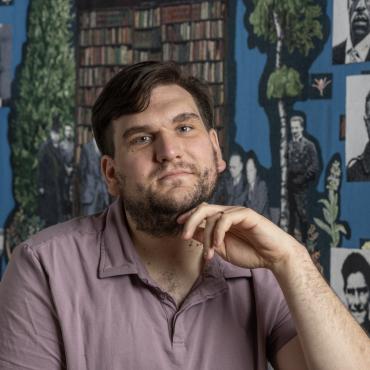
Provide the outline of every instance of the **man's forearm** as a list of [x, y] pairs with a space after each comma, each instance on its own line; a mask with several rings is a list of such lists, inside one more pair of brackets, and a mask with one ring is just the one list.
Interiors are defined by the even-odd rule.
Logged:
[[305, 248], [297, 243], [297, 246], [290, 257], [273, 271], [282, 289], [292, 314], [309, 370], [347, 370], [351, 369], [362, 370], [370, 370], [370, 340], [350, 314], [322, 277], [312, 262], [310, 257]]

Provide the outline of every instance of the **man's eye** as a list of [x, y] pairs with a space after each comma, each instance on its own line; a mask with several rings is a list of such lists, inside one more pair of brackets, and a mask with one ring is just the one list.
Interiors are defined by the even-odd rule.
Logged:
[[136, 138], [132, 139], [130, 143], [134, 145], [146, 144], [150, 142], [151, 142], [151, 136], [147, 135], [143, 135], [145, 136], [134, 137]]
[[193, 129], [192, 127], [187, 125], [182, 125], [184, 126], [181, 126], [177, 129], [181, 132], [184, 133], [189, 132]]

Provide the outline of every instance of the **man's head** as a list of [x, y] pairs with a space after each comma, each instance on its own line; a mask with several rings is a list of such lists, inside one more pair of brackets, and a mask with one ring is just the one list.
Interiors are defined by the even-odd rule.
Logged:
[[303, 117], [299, 116], [292, 116], [290, 120], [290, 125], [291, 133], [293, 140], [298, 140], [301, 138], [302, 138], [304, 130], [304, 121]]
[[370, 30], [370, 0], [348, 0], [349, 26], [350, 24], [350, 34], [353, 45], [358, 44], [365, 36], [369, 34]]
[[348, 256], [344, 262], [341, 270], [344, 282], [344, 291], [348, 307], [353, 315], [360, 324], [363, 324], [369, 320], [370, 288], [370, 266], [364, 257], [359, 253], [353, 252]]
[[255, 160], [255, 158], [251, 157], [249, 157], [246, 162], [246, 175], [248, 183], [249, 184], [254, 184], [256, 180], [257, 174], [257, 168]]
[[66, 140], [71, 141], [73, 138], [73, 130], [71, 125], [67, 124], [66, 126], [65, 124], [64, 131], [64, 137]]
[[237, 179], [241, 176], [243, 168], [243, 161], [241, 155], [238, 153], [232, 153], [229, 160], [229, 167], [228, 165], [229, 171], [233, 179]]
[[214, 189], [218, 174], [226, 167], [222, 159], [216, 133], [212, 128], [212, 106], [203, 84], [194, 78], [183, 76], [174, 64], [148, 62], [127, 67], [115, 76], [104, 89], [93, 108], [93, 128], [96, 141], [103, 154], [102, 167], [110, 193], [114, 196], [120, 195], [129, 219], [135, 224], [136, 228], [154, 236], [176, 235], [180, 229], [176, 221], [177, 217], [182, 213], [209, 199]]
[[188, 92], [192, 97], [196, 104], [204, 124], [209, 131], [214, 125], [214, 115], [212, 102], [209, 93], [207, 85], [198, 79], [183, 73], [177, 64], [170, 62], [154, 62], [150, 61], [135, 64], [125, 67], [107, 83], [102, 92], [97, 99], [92, 110], [92, 126], [95, 139], [102, 154], [114, 157], [115, 149], [113, 143], [113, 137], [112, 122], [123, 116], [131, 114], [143, 112], [149, 105], [151, 93], [154, 88], [161, 85], [178, 85]]
[[365, 111], [364, 120], [367, 131], [368, 137], [370, 141], [370, 90], [366, 97], [365, 102]]
[[58, 117], [54, 117], [50, 131], [50, 139], [53, 146], [56, 147], [59, 145], [60, 137], [60, 122]]

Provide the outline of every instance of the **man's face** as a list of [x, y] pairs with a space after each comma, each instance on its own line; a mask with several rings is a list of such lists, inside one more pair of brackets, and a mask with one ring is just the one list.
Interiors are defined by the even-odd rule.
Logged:
[[365, 114], [364, 118], [365, 124], [367, 130], [369, 141], [370, 139], [370, 100], [366, 103], [365, 108]]
[[114, 195], [120, 195], [126, 210], [138, 229], [154, 236], [176, 235], [180, 229], [176, 221], [177, 217], [182, 213], [209, 199], [214, 189], [218, 175], [225, 167], [221, 154], [215, 131], [207, 132], [195, 102], [189, 93], [177, 85], [161, 85], [152, 90], [149, 106], [145, 111], [121, 117], [113, 122], [113, 138], [115, 150], [114, 159], [104, 156], [102, 163], [110, 192]]
[[256, 167], [254, 162], [252, 159], [248, 159], [247, 163], [246, 164], [246, 170], [247, 180], [249, 184], [254, 184], [256, 179], [257, 173]]
[[296, 140], [300, 139], [303, 135], [303, 131], [304, 131], [302, 123], [298, 120], [293, 119], [290, 123], [291, 130], [291, 134], [293, 139]]
[[50, 132], [50, 137], [51, 141], [54, 146], [58, 145], [60, 137], [60, 135], [58, 131], [52, 130]]
[[240, 175], [242, 171], [243, 165], [241, 158], [239, 155], [233, 155], [230, 157], [229, 164], [229, 170], [231, 175], [233, 179], [238, 178]]
[[363, 324], [368, 317], [369, 309], [369, 288], [366, 283], [364, 276], [361, 272], [357, 272], [349, 275], [347, 279], [347, 284], [345, 292], [348, 307], [352, 314], [359, 323]]
[[355, 45], [363, 39], [370, 31], [370, 0], [348, 0], [349, 21], [350, 25], [350, 30], [352, 42]]
[[71, 126], [67, 125], [66, 127], [65, 125], [64, 132], [64, 137], [68, 140], [72, 139], [73, 135], [73, 131]]

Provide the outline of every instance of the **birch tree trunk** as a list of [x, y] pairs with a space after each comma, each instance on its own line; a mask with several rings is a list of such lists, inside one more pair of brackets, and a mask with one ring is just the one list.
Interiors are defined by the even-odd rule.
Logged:
[[[280, 169], [281, 173], [280, 204], [280, 226], [284, 231], [288, 231], [289, 217], [288, 199], [287, 178], [287, 150], [288, 146], [287, 133], [287, 119], [284, 101], [281, 97], [278, 101], [278, 110], [280, 121]], [[273, 19], [277, 37], [275, 66], [276, 70], [281, 69], [281, 58], [284, 36], [277, 11], [273, 11]]]

